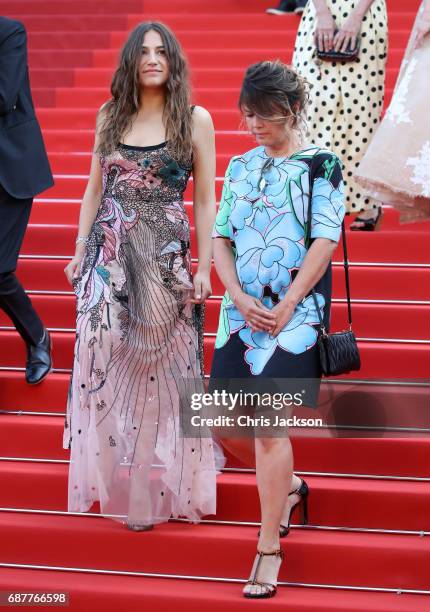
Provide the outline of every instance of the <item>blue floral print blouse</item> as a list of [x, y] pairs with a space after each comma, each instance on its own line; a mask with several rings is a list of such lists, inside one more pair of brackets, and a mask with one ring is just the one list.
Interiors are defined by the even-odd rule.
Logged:
[[[243, 155], [232, 157], [226, 172], [221, 201], [212, 236], [230, 239], [234, 255], [237, 274], [243, 290], [262, 301], [268, 308], [273, 308], [286, 294], [306, 254], [305, 238], [309, 222], [311, 239], [323, 238], [338, 242], [345, 210], [341, 166], [339, 159], [330, 151], [311, 146], [297, 152], [289, 157], [269, 158], [263, 146], [258, 146]], [[259, 376], [275, 354], [299, 355], [316, 345], [319, 320], [314, 301], [311, 294], [297, 305], [291, 319], [276, 338], [265, 332], [252, 332], [226, 291], [222, 301], [215, 349], [222, 349], [237, 333], [244, 346], [243, 357], [251, 374]], [[326, 321], [329, 313], [324, 308], [331, 297], [327, 292], [318, 290], [324, 283], [317, 285], [317, 300], [323, 317]], [[311, 219], [307, 219], [310, 191], [312, 195]], [[310, 190], [311, 168], [313, 184]]]

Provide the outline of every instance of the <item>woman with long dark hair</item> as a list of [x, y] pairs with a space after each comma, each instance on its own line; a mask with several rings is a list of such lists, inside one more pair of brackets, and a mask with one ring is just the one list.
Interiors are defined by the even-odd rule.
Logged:
[[[342, 172], [339, 160], [331, 151], [305, 145], [301, 135], [307, 98], [306, 84], [294, 70], [280, 62], [267, 61], [248, 67], [238, 102], [249, 130], [254, 136], [259, 146], [232, 158], [226, 173], [222, 198], [214, 229], [214, 259], [217, 271], [227, 291], [223, 299], [211, 374], [211, 388], [238, 382], [230, 377], [247, 380], [257, 389], [275, 386], [279, 380], [298, 379], [317, 395], [321, 370], [317, 347], [319, 319], [317, 306], [326, 326], [329, 322], [331, 294], [331, 257], [339, 239], [344, 212]], [[261, 526], [255, 562], [243, 595], [254, 598], [272, 597], [276, 592], [277, 575], [283, 555], [279, 538], [288, 534], [291, 514], [300, 502], [304, 511], [308, 493], [306, 483], [293, 474], [293, 455], [290, 441], [284, 430], [280, 436], [266, 435], [263, 428], [255, 438], [255, 464], [261, 511]], [[315, 299], [309, 293], [315, 287]]]
[[[203, 303], [210, 293], [211, 229], [215, 215], [215, 161], [214, 130], [210, 114], [202, 107], [191, 107], [186, 61], [174, 35], [164, 24], [148, 22], [137, 25], [126, 41], [111, 86], [112, 98], [100, 109], [89, 181], [82, 202], [75, 256], [66, 268], [66, 276], [73, 283], [77, 298], [77, 328], [73, 372], [70, 386], [63, 446], [71, 449], [68, 511], [85, 512], [98, 500], [103, 514], [126, 523], [134, 531], [146, 530], [171, 517], [185, 516], [194, 521], [215, 512], [215, 450], [212, 439], [181, 437], [179, 411], [181, 381], [203, 378]], [[190, 250], [190, 224], [182, 198], [192, 172], [194, 181], [194, 215], [198, 245], [198, 268], [193, 277]]]

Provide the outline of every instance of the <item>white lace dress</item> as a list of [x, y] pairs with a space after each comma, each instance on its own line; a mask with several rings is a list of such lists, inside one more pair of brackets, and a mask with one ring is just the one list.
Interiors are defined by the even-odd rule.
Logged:
[[430, 34], [426, 37], [421, 48], [414, 50], [417, 25], [423, 6], [420, 7], [401, 68], [392, 101], [357, 171], [356, 179], [368, 194], [400, 210], [400, 222], [410, 222], [424, 220], [430, 218], [430, 124], [428, 120], [428, 104], [430, 89]]

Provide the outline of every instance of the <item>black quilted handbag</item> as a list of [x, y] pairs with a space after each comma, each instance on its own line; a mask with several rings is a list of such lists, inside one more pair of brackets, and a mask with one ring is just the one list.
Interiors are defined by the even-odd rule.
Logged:
[[[322, 372], [325, 376], [334, 376], [361, 369], [361, 362], [357, 342], [352, 327], [352, 317], [350, 293], [349, 274], [345, 226], [344, 222], [342, 222], [342, 237], [344, 260], [345, 279], [348, 311], [349, 330], [332, 333], [327, 333], [318, 305], [314, 289], [312, 289], [312, 295], [314, 300], [320, 323], [320, 329], [318, 337], [318, 344], [321, 368]], [[312, 176], [310, 178], [310, 190], [308, 214], [308, 235], [306, 243], [310, 245], [311, 211], [312, 189], [313, 181]]]

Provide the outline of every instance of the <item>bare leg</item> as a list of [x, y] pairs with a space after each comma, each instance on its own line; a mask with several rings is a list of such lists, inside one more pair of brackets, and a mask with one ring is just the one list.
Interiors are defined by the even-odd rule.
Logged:
[[[255, 445], [253, 440], [249, 438], [239, 438], [235, 439], [231, 439], [221, 440], [225, 449], [247, 466], [251, 467], [255, 467]], [[295, 505], [300, 499], [299, 495], [295, 494], [290, 494], [287, 498], [286, 502], [284, 506], [281, 521], [281, 525], [287, 525], [291, 507]], [[293, 473], [290, 492], [298, 489], [301, 483], [301, 479]]]
[[[280, 545], [279, 536], [279, 527], [291, 486], [293, 463], [293, 456], [291, 444], [289, 438], [256, 438], [255, 443], [257, 481], [261, 510], [261, 528], [258, 546], [258, 550], [265, 552], [272, 552], [279, 549]], [[260, 565], [256, 579], [260, 582], [276, 584], [280, 563], [280, 558], [274, 557], [264, 557]], [[265, 588], [258, 585], [246, 585], [243, 591], [253, 594], [264, 592]]]

